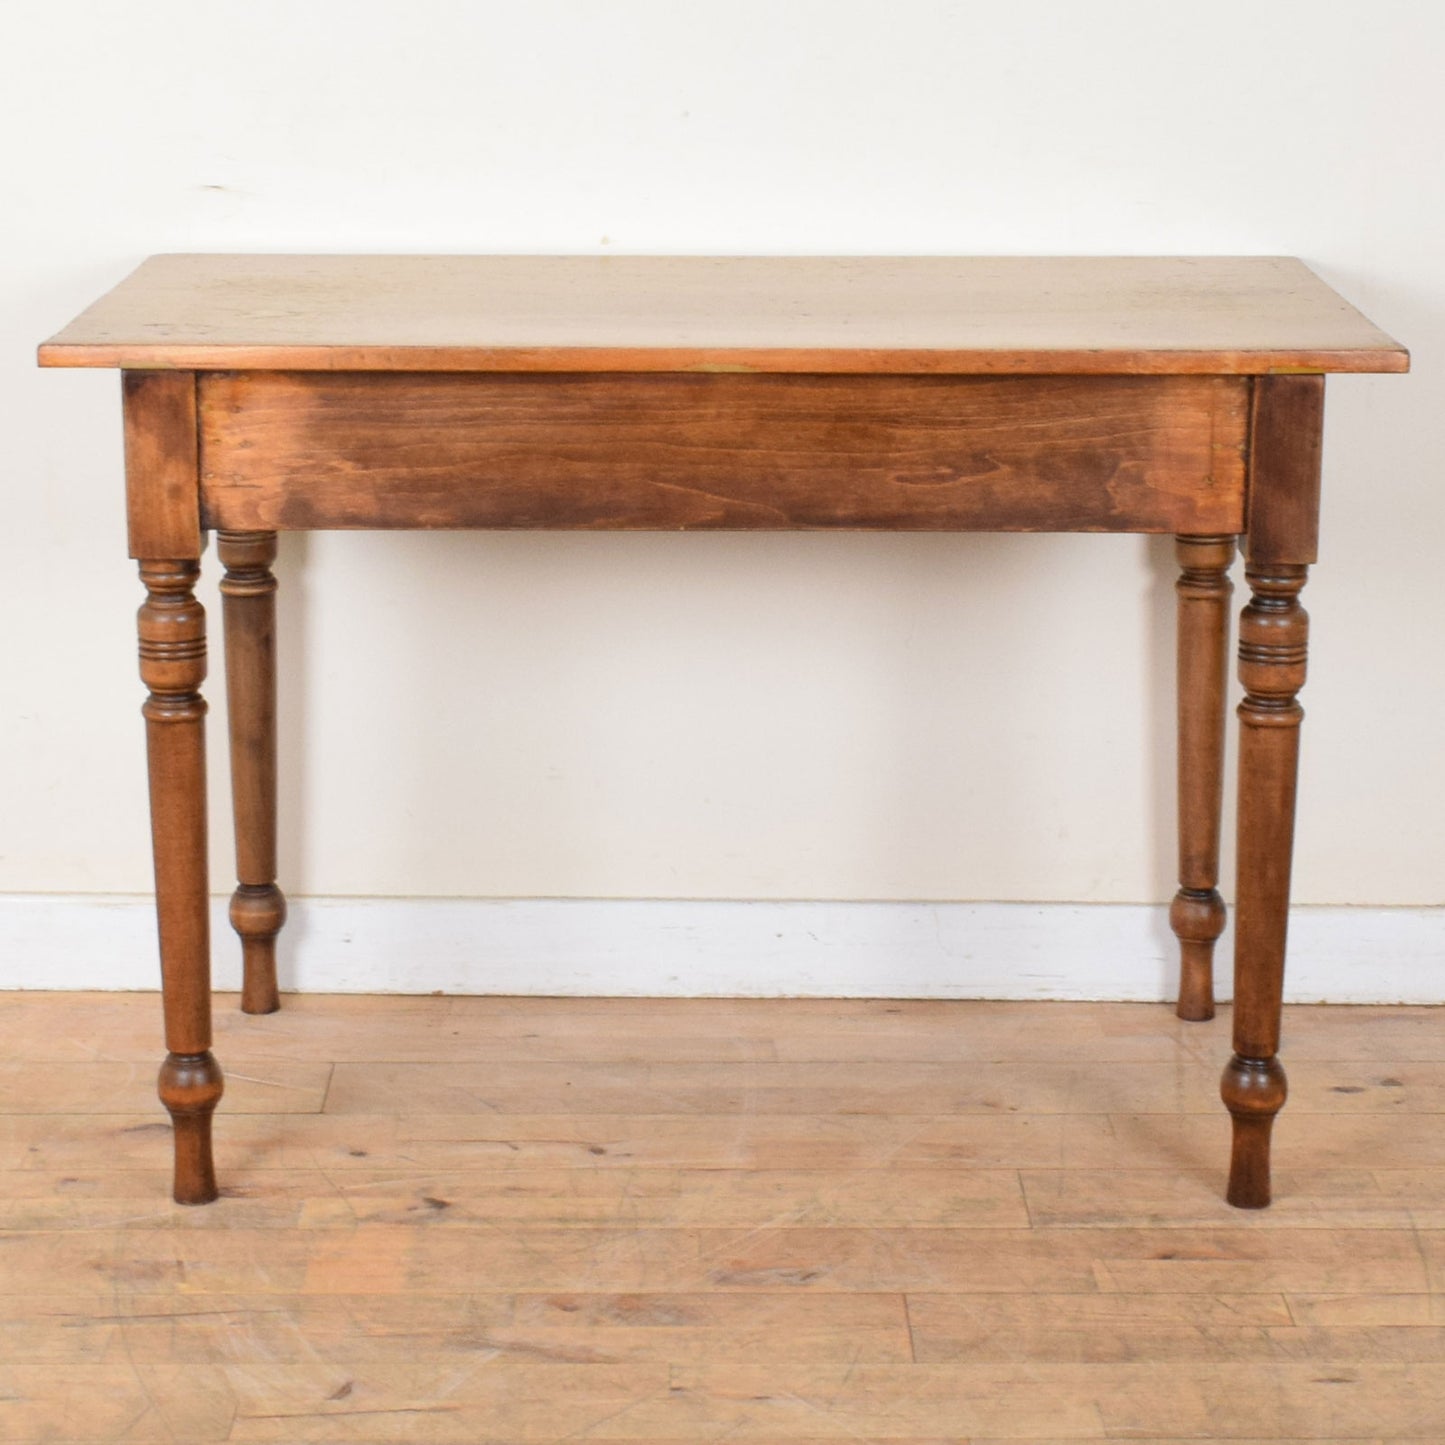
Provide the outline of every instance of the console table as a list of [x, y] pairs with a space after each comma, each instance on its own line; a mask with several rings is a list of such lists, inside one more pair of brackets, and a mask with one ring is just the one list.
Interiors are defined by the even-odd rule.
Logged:
[[993, 259], [170, 255], [154, 257], [39, 350], [41, 365], [122, 368], [129, 548], [147, 591], [139, 616], [166, 1045], [158, 1092], [174, 1123], [176, 1200], [199, 1205], [217, 1197], [210, 1122], [224, 1084], [211, 1048], [204, 731], [205, 617], [192, 591], [208, 531], [218, 532], [239, 882], [230, 909], [246, 961], [242, 1008], [259, 1014], [278, 1007], [273, 950], [286, 910], [276, 879], [275, 578], [278, 530], [407, 528], [1000, 530], [1167, 533], [1178, 539], [1179, 880], [1170, 918], [1181, 945], [1180, 1016], [1212, 1016], [1212, 949], [1225, 924], [1217, 882], [1231, 560], [1243, 535], [1250, 597], [1239, 623], [1240, 735], [1233, 1044], [1220, 1089], [1234, 1126], [1227, 1199], [1245, 1208], [1269, 1203], [1269, 1132], [1287, 1089], [1278, 1054], [1307, 617], [1298, 598], [1316, 554], [1324, 374], [1406, 371], [1409, 356], [1298, 262], [1285, 258]]

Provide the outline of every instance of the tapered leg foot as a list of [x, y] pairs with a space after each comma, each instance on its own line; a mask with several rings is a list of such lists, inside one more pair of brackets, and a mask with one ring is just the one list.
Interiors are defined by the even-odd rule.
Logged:
[[158, 1082], [158, 1094], [171, 1116], [174, 1129], [175, 1165], [173, 1196], [178, 1204], [198, 1205], [212, 1202], [219, 1196], [213, 1160], [211, 1129], [213, 1111], [223, 1094], [224, 1082], [220, 1067], [209, 1052], [191, 1055], [169, 1054], [161, 1067]]
[[230, 920], [241, 940], [243, 956], [242, 1010], [253, 1015], [274, 1012], [280, 1005], [276, 974], [276, 938], [286, 919], [286, 902], [276, 882], [277, 795], [275, 599], [278, 584], [271, 568], [278, 552], [275, 532], [218, 532], [218, 554], [226, 569], [220, 584], [223, 602], [232, 784], [238, 881], [230, 909]]
[[1225, 905], [1217, 888], [1222, 804], [1230, 582], [1227, 574], [1235, 553], [1234, 536], [1181, 536], [1176, 539], [1176, 558], [1181, 570], [1177, 584], [1178, 826], [1180, 888], [1170, 909], [1170, 924], [1179, 940], [1181, 969], [1177, 1013], [1182, 1020], [1201, 1021], [1214, 1017], [1213, 949], [1225, 926]]
[[1270, 1144], [1273, 1123], [1287, 1096], [1287, 1080], [1279, 1059], [1246, 1059], [1236, 1054], [1226, 1067], [1221, 1082], [1221, 1095], [1231, 1115], [1233, 1135], [1227, 1202], [1239, 1208], [1263, 1208], [1270, 1204]]

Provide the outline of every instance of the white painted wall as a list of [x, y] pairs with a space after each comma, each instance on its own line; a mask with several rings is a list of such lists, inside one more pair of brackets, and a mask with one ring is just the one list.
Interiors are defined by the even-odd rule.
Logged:
[[[207, 250], [1298, 254], [1415, 353], [1413, 376], [1331, 381], [1322, 559], [1305, 598], [1315, 620], [1295, 896], [1304, 903], [1445, 903], [1445, 650], [1442, 347], [1445, 343], [1443, 19], [1417, 0], [1223, 0], [1187, 7], [1142, 0], [930, 0], [534, 1], [228, 0], [8, 0], [0, 14], [0, 391], [3, 420], [0, 892], [125, 895], [150, 886], [132, 617], [140, 592], [125, 556], [115, 375], [35, 370], [33, 346], [152, 251]], [[284, 539], [284, 880], [293, 894], [720, 899], [1152, 901], [1172, 892], [1172, 562], [1168, 543], [1134, 538], [379, 535]], [[222, 731], [213, 730], [215, 887], [230, 886]]]

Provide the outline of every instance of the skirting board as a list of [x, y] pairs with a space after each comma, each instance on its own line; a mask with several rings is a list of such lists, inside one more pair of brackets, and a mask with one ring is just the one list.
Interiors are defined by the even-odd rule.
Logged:
[[[282, 942], [279, 969], [283, 991], [663, 996], [755, 996], [1167, 1000], [1177, 991], [1176, 949], [1162, 906], [1098, 904], [308, 898], [294, 901]], [[1286, 998], [1293, 1002], [1445, 1003], [1445, 908], [1301, 907], [1292, 912]], [[128, 896], [0, 894], [0, 988], [131, 990], [157, 987], [154, 923], [150, 900]], [[219, 990], [240, 987], [239, 949], [219, 897], [213, 901], [214, 979]], [[1230, 936], [1220, 943], [1217, 993], [1230, 996]]]

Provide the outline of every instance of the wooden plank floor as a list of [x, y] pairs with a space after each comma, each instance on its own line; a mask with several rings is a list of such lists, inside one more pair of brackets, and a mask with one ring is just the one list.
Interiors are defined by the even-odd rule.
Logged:
[[244, 1442], [773, 1442], [1229, 1441], [1442, 1442], [1445, 1430], [1445, 1009], [1290, 1008], [1285, 1021], [1291, 1099], [1277, 1129], [1276, 1206], [1262, 1213], [1233, 1212], [1220, 1201], [1229, 1130], [1216, 1093], [1229, 1019], [1186, 1026], [1161, 1006], [921, 1002], [288, 997], [280, 1015], [250, 1019], [219, 999], [217, 1051], [229, 1078], [217, 1128], [223, 1200], [191, 1211], [168, 1202], [169, 1128], [154, 1098], [160, 1008], [154, 995], [0, 994], [0, 1440]]

